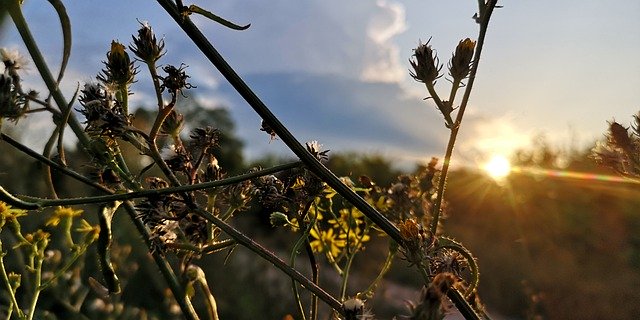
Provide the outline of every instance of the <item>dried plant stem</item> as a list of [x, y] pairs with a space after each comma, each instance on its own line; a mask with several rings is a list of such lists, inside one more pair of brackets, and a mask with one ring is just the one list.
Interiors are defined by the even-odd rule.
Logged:
[[26, 201], [18, 199], [13, 196], [0, 186], [0, 200], [18, 208], [34, 210], [46, 207], [77, 205], [93, 203], [100, 203], [129, 200], [139, 198], [200, 190], [229, 185], [234, 184], [262, 176], [301, 166], [301, 162], [294, 162], [285, 164], [262, 170], [221, 180], [191, 185], [185, 185], [160, 189], [143, 190], [126, 193], [116, 194], [112, 194], [90, 197], [59, 199], [44, 199], [29, 197], [24, 197], [33, 201]]
[[189, 18], [182, 15], [174, 3], [169, 0], [156, 0], [185, 32], [201, 51], [257, 113], [261, 116], [282, 140], [311, 171], [318, 176], [363, 213], [397, 242], [402, 243], [402, 239], [397, 227], [352, 190], [341, 182], [335, 175], [306, 150], [268, 108], [255, 94], [224, 59], [195, 25], [191, 22]]
[[[439, 182], [437, 196], [433, 210], [433, 219], [430, 226], [430, 230], [432, 234], [436, 234], [441, 212], [441, 208], [446, 186], [446, 182], [451, 159], [457, 137], [473, 86], [477, 72], [489, 22], [491, 15], [498, 0], [490, 0], [485, 4], [486, 8], [482, 13], [481, 18], [479, 35], [476, 48], [473, 59], [473, 63], [464, 93], [454, 124], [450, 129], [451, 130], [449, 140], [445, 154]], [[456, 94], [452, 90], [452, 95]]]

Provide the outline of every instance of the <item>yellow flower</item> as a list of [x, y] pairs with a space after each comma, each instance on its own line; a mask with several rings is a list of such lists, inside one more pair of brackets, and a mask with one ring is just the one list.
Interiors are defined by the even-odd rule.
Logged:
[[83, 210], [73, 210], [72, 208], [68, 207], [58, 207], [54, 212], [52, 216], [46, 223], [47, 226], [57, 226], [60, 222], [62, 219], [71, 218], [79, 216], [83, 213]]
[[92, 225], [88, 222], [86, 220], [82, 219], [81, 224], [82, 225], [75, 230], [77, 231], [86, 234], [85, 239], [86, 239], [88, 243], [90, 243], [94, 241], [98, 238], [100, 231], [100, 227], [97, 225]]
[[310, 233], [314, 240], [310, 242], [310, 246], [314, 252], [326, 252], [326, 254], [334, 258], [338, 256], [341, 252], [345, 245], [345, 240], [341, 239], [336, 239], [333, 229], [328, 229], [327, 231], [319, 230], [320, 234], [314, 227]]
[[346, 242], [351, 249], [358, 250], [362, 248], [363, 243], [370, 241], [370, 236], [361, 229], [359, 227], [354, 229], [350, 229], [347, 237], [347, 233], [341, 233], [339, 236], [340, 239], [345, 239]]
[[356, 208], [347, 209], [349, 208], [344, 208], [339, 210], [340, 216], [338, 219], [331, 219], [327, 221], [336, 228], [340, 228], [345, 231], [350, 228], [357, 228], [363, 221], [364, 214]]
[[13, 209], [11, 206], [4, 202], [0, 201], [0, 228], [2, 228], [7, 221], [11, 221], [17, 219], [18, 217], [25, 216], [26, 214], [26, 210], [18, 209]]

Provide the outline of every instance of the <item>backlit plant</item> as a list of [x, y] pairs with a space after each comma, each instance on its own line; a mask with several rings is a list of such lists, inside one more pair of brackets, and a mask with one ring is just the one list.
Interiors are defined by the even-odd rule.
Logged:
[[[283, 141], [301, 160], [265, 169], [256, 168], [244, 174], [231, 176], [219, 164], [215, 151], [221, 146], [219, 129], [205, 126], [183, 133], [187, 123], [180, 106], [188, 90], [194, 89], [186, 65], [161, 64], [168, 53], [163, 40], [158, 40], [149, 23], [142, 23], [130, 46], [113, 40], [94, 82], [85, 83], [69, 100], [59, 88], [69, 57], [71, 41], [70, 22], [61, 1], [51, 1], [63, 28], [63, 62], [56, 78], [52, 75], [30, 32], [18, 0], [1, 0], [21, 35], [37, 71], [47, 86], [46, 98], [24, 88], [20, 75], [25, 58], [4, 49], [0, 52], [4, 69], [0, 77], [0, 121], [21, 121], [33, 112], [50, 112], [53, 116], [53, 132], [44, 152], [38, 153], [3, 133], [3, 141], [45, 165], [48, 188], [47, 197], [17, 196], [0, 187], [0, 231], [11, 233], [18, 242], [11, 248], [0, 246], [0, 259], [3, 299], [9, 303], [0, 312], [25, 320], [52, 314], [52, 310], [38, 308], [43, 291], [70, 287], [65, 281], [78, 278], [84, 286], [65, 290], [69, 313], [91, 317], [114, 316], [139, 319], [144, 311], [121, 305], [116, 298], [134, 267], [123, 262], [129, 246], [114, 246], [111, 227], [116, 214], [127, 214], [141, 236], [172, 294], [160, 297], [163, 305], [185, 319], [218, 318], [217, 304], [199, 260], [204, 256], [223, 251], [230, 255], [234, 246], [242, 245], [269, 262], [292, 280], [292, 295], [298, 309], [290, 312], [300, 319], [317, 319], [319, 299], [331, 309], [334, 318], [361, 319], [374, 317], [366, 304], [397, 255], [420, 272], [424, 281], [420, 301], [411, 304], [408, 319], [442, 319], [446, 295], [467, 319], [488, 317], [477, 298], [478, 268], [474, 257], [462, 244], [443, 235], [444, 195], [450, 159], [474, 82], [489, 20], [497, 1], [480, 1], [475, 18], [481, 29], [477, 40], [461, 39], [447, 65], [450, 88], [448, 98], [439, 97], [435, 82], [443, 76], [438, 56], [429, 43], [418, 45], [410, 61], [412, 78], [426, 85], [427, 93], [443, 116], [451, 137], [440, 169], [435, 158], [414, 175], [402, 175], [391, 186], [380, 186], [365, 176], [354, 182], [349, 178], [338, 178], [322, 164], [329, 156], [316, 141], [301, 145], [226, 62], [189, 18], [196, 13], [235, 30], [247, 29], [195, 5], [183, 6], [182, 1], [157, 0], [170, 16], [263, 120], [261, 130]], [[288, 264], [231, 224], [235, 216], [254, 207], [270, 212], [272, 224], [296, 235]], [[390, 242], [387, 256], [376, 277], [358, 291], [350, 292], [347, 285], [355, 256], [362, 254], [371, 240], [382, 236]], [[141, 72], [149, 72], [158, 109], [149, 129], [134, 127], [129, 100], [132, 84]], [[87, 155], [92, 175], [83, 175], [66, 162], [63, 138], [65, 129], [72, 130], [82, 151]], [[100, 195], [61, 198], [52, 180], [52, 169], [85, 184]], [[82, 257], [93, 244], [97, 250], [102, 279], [82, 278]], [[319, 259], [325, 260], [340, 278], [340, 291], [331, 293], [319, 284]], [[49, 217], [43, 228], [25, 231], [21, 222], [44, 213]], [[25, 257], [23, 273], [9, 269], [3, 258], [16, 253]], [[296, 266], [296, 259], [303, 250], [307, 253], [312, 276], [307, 278]], [[81, 205], [97, 208], [97, 222], [93, 225]], [[150, 164], [136, 173], [128, 165], [141, 159]], [[124, 146], [134, 148], [140, 157], [125, 158]], [[312, 294], [311, 302], [305, 304], [300, 293], [301, 286]], [[88, 287], [100, 297], [88, 301], [82, 287]], [[205, 305], [206, 312], [196, 312], [194, 301]], [[63, 250], [52, 248], [53, 241], [61, 241]], [[460, 88], [465, 88], [461, 100], [457, 94]]]

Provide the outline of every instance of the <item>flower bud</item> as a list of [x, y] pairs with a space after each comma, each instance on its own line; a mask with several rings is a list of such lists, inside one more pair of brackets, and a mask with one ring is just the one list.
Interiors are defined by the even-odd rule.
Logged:
[[420, 43], [416, 49], [414, 49], [414, 54], [415, 60], [411, 59], [410, 62], [416, 73], [410, 72], [411, 75], [416, 81], [431, 84], [441, 76], [440, 71], [442, 67], [439, 62], [436, 54], [428, 43], [424, 44]]
[[125, 46], [118, 42], [112, 41], [110, 50], [107, 54], [107, 61], [104, 61], [105, 67], [97, 78], [105, 84], [114, 84], [118, 86], [125, 86], [130, 84], [134, 81], [134, 77], [138, 70], [134, 66], [125, 50]]
[[460, 41], [456, 48], [455, 52], [452, 57], [449, 63], [449, 72], [454, 81], [460, 81], [467, 77], [470, 71], [471, 61], [473, 57], [475, 45], [475, 42], [467, 38]]
[[274, 227], [286, 226], [286, 225], [290, 224], [290, 222], [286, 214], [285, 214], [281, 212], [273, 212], [270, 216], [270, 224]]
[[162, 40], [158, 41], [152, 29], [148, 23], [144, 22], [138, 31], [138, 37], [132, 36], [133, 40], [133, 44], [129, 46], [132, 52], [139, 58], [147, 63], [155, 63], [158, 59], [164, 55], [164, 41]]

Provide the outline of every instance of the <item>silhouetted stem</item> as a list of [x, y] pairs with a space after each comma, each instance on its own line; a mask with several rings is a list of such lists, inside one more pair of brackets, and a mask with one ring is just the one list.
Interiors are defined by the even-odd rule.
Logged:
[[402, 244], [402, 239], [397, 227], [345, 184], [302, 146], [290, 132], [257, 96], [223, 58], [194, 24], [186, 17], [180, 13], [173, 2], [169, 0], [156, 0], [185, 32], [201, 51], [254, 110], [276, 133], [282, 140], [311, 171], [319, 177], [362, 212], [393, 239]]
[[262, 170], [221, 180], [214, 181], [197, 184], [158, 189], [151, 189], [119, 194], [113, 194], [90, 197], [59, 199], [42, 199], [29, 197], [33, 201], [26, 201], [16, 198], [9, 193], [0, 185], [0, 200], [18, 208], [33, 210], [46, 207], [57, 206], [64, 206], [94, 203], [100, 203], [129, 200], [139, 198], [194, 191], [229, 185], [252, 179], [258, 177], [297, 167], [301, 166], [301, 162], [294, 162], [285, 164]]
[[489, 0], [486, 9], [481, 18], [480, 29], [476, 49], [474, 55], [472, 68], [470, 71], [469, 77], [454, 125], [451, 127], [451, 131], [444, 159], [438, 187], [438, 192], [433, 211], [433, 219], [430, 228], [431, 233], [435, 235], [437, 231], [437, 227], [440, 219], [441, 207], [445, 191], [448, 171], [454, 147], [460, 127], [474, 83], [478, 68], [480, 58], [484, 43], [489, 21], [497, 0]]

